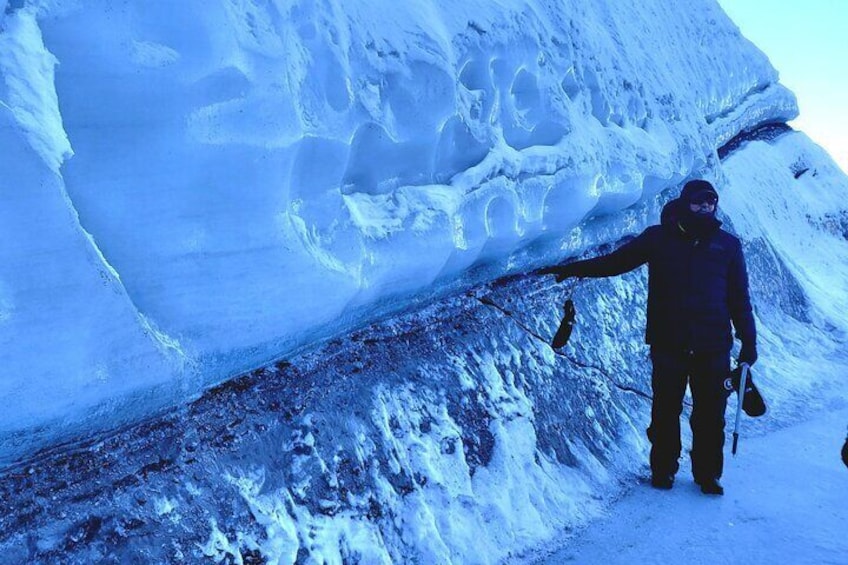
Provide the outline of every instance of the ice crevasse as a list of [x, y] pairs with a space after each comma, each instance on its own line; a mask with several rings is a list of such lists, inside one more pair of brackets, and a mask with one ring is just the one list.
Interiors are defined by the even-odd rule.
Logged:
[[649, 0], [635, 4], [581, 0], [511, 2], [251, 1], [112, 2], [91, 0], [0, 0], [0, 405], [0, 463], [9, 463], [48, 442], [125, 423], [196, 395], [203, 387], [408, 305], [410, 301], [511, 271], [520, 271], [581, 251], [587, 240], [576, 236], [587, 219], [619, 212], [697, 175], [722, 181], [716, 150], [735, 135], [763, 124], [785, 122], [797, 114], [796, 102], [762, 52], [745, 39], [713, 0], [683, 3]]

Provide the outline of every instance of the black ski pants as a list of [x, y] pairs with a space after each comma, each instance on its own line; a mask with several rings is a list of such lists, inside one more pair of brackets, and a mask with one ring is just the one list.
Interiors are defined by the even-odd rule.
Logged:
[[652, 383], [653, 395], [651, 424], [647, 432], [652, 445], [650, 459], [652, 472], [657, 475], [673, 475], [678, 471], [681, 448], [680, 429], [680, 419], [687, 382], [690, 388], [693, 401], [693, 408], [690, 420], [693, 442], [691, 454], [693, 475], [697, 482], [721, 477], [723, 468], [723, 457], [725, 414], [728, 394], [722, 385], [730, 370], [729, 352], [695, 352], [664, 349], [655, 346], [650, 350], [653, 364]]

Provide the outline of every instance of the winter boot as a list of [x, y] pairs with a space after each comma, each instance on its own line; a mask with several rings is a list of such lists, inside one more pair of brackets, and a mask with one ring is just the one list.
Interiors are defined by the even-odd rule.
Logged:
[[674, 479], [674, 475], [670, 474], [652, 474], [651, 483], [651, 487], [662, 490], [669, 490], [673, 487]]
[[712, 495], [724, 495], [724, 490], [718, 479], [714, 478], [700, 481], [698, 483], [703, 494]]

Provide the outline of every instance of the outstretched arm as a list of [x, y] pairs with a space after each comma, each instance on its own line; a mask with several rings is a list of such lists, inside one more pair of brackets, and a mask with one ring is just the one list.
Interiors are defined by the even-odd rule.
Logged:
[[647, 262], [650, 256], [651, 242], [652, 236], [647, 229], [638, 236], [620, 247], [615, 252], [593, 258], [574, 262], [566, 265], [549, 267], [536, 272], [540, 274], [551, 274], [556, 275], [558, 283], [569, 277], [603, 277], [619, 275], [630, 271]]

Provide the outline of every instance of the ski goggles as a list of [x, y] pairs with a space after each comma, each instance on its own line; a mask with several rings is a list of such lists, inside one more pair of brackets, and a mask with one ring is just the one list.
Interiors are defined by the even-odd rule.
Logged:
[[718, 199], [717, 195], [713, 192], [709, 191], [704, 191], [690, 197], [689, 202], [692, 205], [697, 206], [701, 206], [705, 205], [714, 206], [717, 204]]

